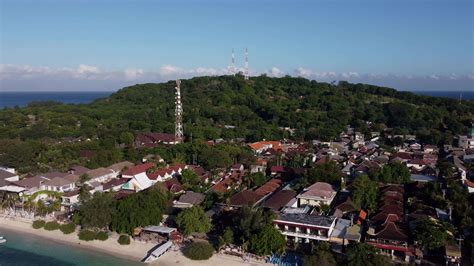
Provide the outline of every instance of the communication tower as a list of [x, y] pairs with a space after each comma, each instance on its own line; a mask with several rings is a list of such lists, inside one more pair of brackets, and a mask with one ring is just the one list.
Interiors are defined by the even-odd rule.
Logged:
[[175, 103], [175, 142], [178, 143], [182, 143], [184, 138], [183, 128], [182, 121], [183, 109], [181, 99], [180, 86], [181, 82], [180, 80], [176, 80], [176, 85], [175, 90], [176, 88]]

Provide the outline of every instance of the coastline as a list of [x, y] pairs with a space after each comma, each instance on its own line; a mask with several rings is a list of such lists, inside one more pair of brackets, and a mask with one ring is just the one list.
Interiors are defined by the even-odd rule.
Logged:
[[[95, 241], [83, 241], [78, 239], [77, 234], [73, 233], [68, 235], [63, 234], [60, 230], [51, 231], [47, 231], [43, 229], [33, 229], [32, 222], [19, 219], [8, 218], [0, 217], [0, 230], [4, 230], [8, 232], [15, 232], [27, 235], [32, 235], [49, 240], [56, 243], [66, 245], [72, 248], [78, 248], [119, 258], [127, 261], [139, 263], [145, 256], [149, 250], [153, 248], [156, 244], [131, 241], [130, 245], [123, 246], [117, 243], [116, 237], [111, 237], [105, 241], [93, 240]], [[180, 250], [171, 249], [158, 259], [150, 264], [164, 266], [180, 265], [203, 266], [203, 265], [220, 266], [224, 265], [229, 266], [252, 265], [272, 265], [259, 261], [252, 260], [245, 262], [239, 257], [222, 254], [214, 254], [209, 260], [199, 261], [190, 260], [183, 255]]]
[[16, 219], [8, 219], [1, 217], [0, 220], [0, 229], [2, 230], [34, 235], [43, 238], [47, 239], [60, 244], [64, 244], [76, 248], [80, 248], [99, 253], [105, 254], [122, 259], [130, 261], [139, 262], [144, 258], [149, 250], [155, 246], [155, 244], [149, 243], [142, 243], [134, 241], [131, 241], [130, 245], [123, 246], [117, 243], [117, 239], [112, 237], [111, 237], [105, 241], [93, 240], [95, 241], [85, 241], [79, 240], [76, 233], [74, 233], [67, 235], [63, 234], [60, 230], [51, 231], [47, 231], [43, 229], [36, 229], [32, 228], [32, 223]]

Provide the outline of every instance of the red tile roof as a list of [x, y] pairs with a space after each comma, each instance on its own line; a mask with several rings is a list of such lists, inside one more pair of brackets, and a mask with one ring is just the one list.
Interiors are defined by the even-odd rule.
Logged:
[[256, 203], [261, 197], [261, 196], [256, 193], [252, 191], [246, 190], [244, 190], [234, 195], [230, 198], [230, 205], [235, 206], [241, 206], [252, 205]]
[[155, 164], [151, 163], [144, 163], [146, 164], [142, 164], [131, 167], [122, 173], [122, 175], [129, 176], [133, 176], [142, 173], [146, 172], [149, 169], [155, 166]]

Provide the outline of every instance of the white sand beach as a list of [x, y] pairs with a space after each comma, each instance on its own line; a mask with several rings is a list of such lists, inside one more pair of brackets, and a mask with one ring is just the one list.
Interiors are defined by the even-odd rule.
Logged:
[[132, 241], [130, 245], [123, 246], [117, 243], [117, 239], [112, 237], [104, 241], [94, 240], [96, 241], [85, 241], [79, 240], [76, 233], [74, 233], [67, 235], [63, 234], [60, 230], [51, 231], [47, 231], [43, 229], [34, 229], [30, 222], [23, 221], [19, 219], [0, 218], [0, 229], [15, 231], [28, 234], [33, 234], [37, 236], [46, 238], [53, 241], [62, 243], [76, 247], [84, 248], [90, 250], [109, 254], [113, 256], [135, 261], [139, 261], [144, 258], [148, 251], [156, 245], [149, 243], [143, 243]]
[[[117, 239], [112, 237], [105, 241], [80, 241], [75, 233], [67, 235], [58, 230], [52, 231], [47, 231], [43, 229], [36, 229], [32, 228], [31, 222], [20, 219], [6, 218], [0, 217], [0, 229], [12, 231], [16, 231], [27, 234], [31, 234], [74, 247], [84, 248], [89, 250], [107, 254], [116, 257], [136, 261], [140, 261], [146, 256], [147, 252], [155, 246], [155, 244], [132, 241], [130, 245], [123, 246], [117, 243]], [[221, 254], [216, 254], [208, 260], [202, 261], [194, 261], [187, 258], [178, 250], [171, 250], [150, 265], [170, 266], [173, 265], [202, 265], [218, 266], [257, 265], [272, 265], [254, 261], [246, 262], [239, 257]]]

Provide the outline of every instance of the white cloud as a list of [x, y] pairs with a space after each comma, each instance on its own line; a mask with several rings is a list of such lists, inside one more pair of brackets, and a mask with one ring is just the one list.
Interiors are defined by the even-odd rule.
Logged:
[[177, 74], [183, 71], [182, 70], [182, 69], [175, 66], [169, 65], [163, 65], [160, 69], [159, 73], [163, 75], [170, 75]]
[[276, 67], [272, 67], [271, 69], [266, 71], [266, 73], [268, 76], [275, 77], [281, 77], [286, 74], [285, 73], [285, 72]]
[[[43, 66], [0, 64], [0, 90], [30, 89], [41, 88], [51, 89], [52, 83], [59, 87], [68, 86], [74, 83], [77, 88], [87, 87], [93, 89], [93, 85], [111, 89], [128, 85], [133, 81], [134, 83], [157, 82], [180, 78], [188, 78], [198, 76], [206, 76], [227, 75], [232, 73], [231, 68], [227, 67], [222, 69], [202, 66], [190, 69], [186, 69], [171, 65], [163, 65], [157, 70], [152, 71], [139, 68], [127, 68], [123, 70], [106, 70], [93, 65], [81, 64], [75, 68], [66, 67], [62, 68], [54, 68]], [[420, 89], [444, 89], [453, 87], [471, 89], [474, 84], [474, 73], [466, 74], [458, 74], [454, 73], [443, 75], [438, 74], [428, 75], [401, 75], [388, 73], [384, 74], [376, 73], [359, 73], [354, 71], [339, 73], [329, 71], [317, 72], [311, 69], [300, 67], [294, 70], [294, 76], [298, 76], [325, 82], [330, 82], [334, 80], [345, 80], [355, 83], [365, 83], [405, 89], [415, 88]], [[263, 73], [273, 77], [280, 77], [288, 73], [275, 66], [265, 72], [261, 72], [251, 69], [250, 76], [257, 76]], [[237, 68], [235, 72], [244, 72], [244, 68]]]
[[300, 67], [295, 70], [295, 72], [296, 76], [308, 78], [310, 78], [313, 74], [312, 70]]
[[135, 80], [143, 76], [144, 72], [143, 69], [142, 69], [129, 68], [124, 71], [125, 79], [128, 80]]

